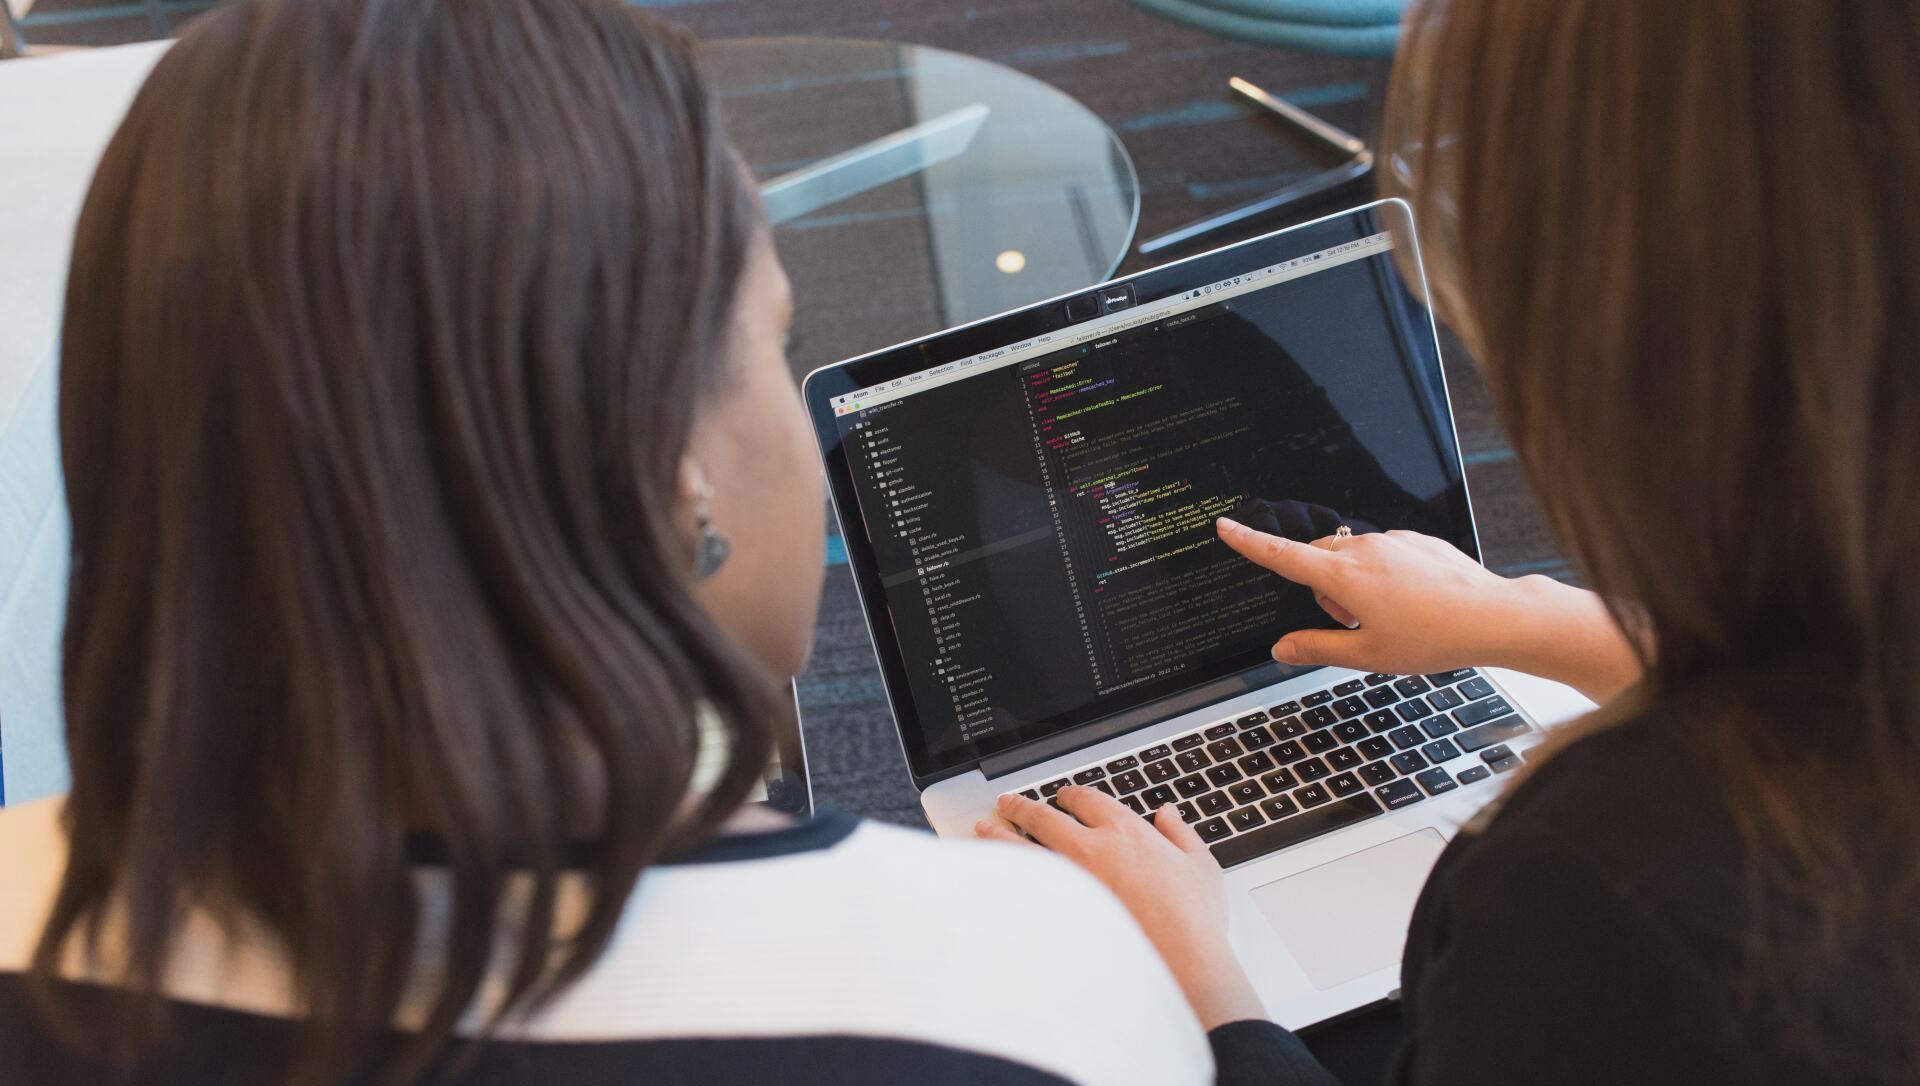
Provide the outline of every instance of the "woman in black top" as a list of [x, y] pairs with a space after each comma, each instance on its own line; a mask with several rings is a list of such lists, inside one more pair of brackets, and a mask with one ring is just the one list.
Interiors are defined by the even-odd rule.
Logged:
[[[1308, 547], [1222, 521], [1222, 540], [1279, 575], [1311, 585], [1345, 628], [1289, 634], [1274, 647], [1279, 660], [1405, 673], [1476, 664], [1509, 665], [1573, 683], [1603, 704], [1449, 845], [1414, 914], [1402, 971], [1406, 1037], [1392, 1075], [1399, 1083], [1859, 1083], [1920, 1081], [1920, 364], [1912, 325], [1920, 306], [1920, 5], [1904, 0], [1815, 3], [1643, 0], [1431, 0], [1412, 16], [1396, 79], [1388, 144], [1416, 202], [1438, 310], [1469, 340], [1549, 518], [1599, 596], [1534, 579], [1501, 580], [1429, 538], [1389, 532]], [[1217, 1043], [1224, 1081], [1329, 1082], [1292, 1035], [1267, 1022], [1225, 945], [1223, 889], [1208, 853], [1170, 811], [1149, 826], [1094, 790], [1065, 789], [1059, 799], [1080, 821], [1013, 796], [1003, 814], [1107, 880], [1159, 944]]]

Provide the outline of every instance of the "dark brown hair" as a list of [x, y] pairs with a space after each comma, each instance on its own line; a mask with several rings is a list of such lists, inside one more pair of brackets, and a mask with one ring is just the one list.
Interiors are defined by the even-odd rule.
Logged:
[[[430, 986], [425, 1026], [385, 1071], [409, 1079], [441, 1054], [488, 972], [496, 933], [507, 941], [508, 1015], [532, 1009], [596, 960], [644, 868], [708, 838], [743, 801], [769, 756], [772, 682], [695, 604], [676, 479], [694, 404], [724, 379], [725, 333], [757, 213], [685, 39], [614, 0], [247, 0], [198, 19], [155, 69], [104, 156], [78, 228], [64, 322], [60, 425], [74, 539], [63, 679], [74, 785], [66, 809], [72, 854], [35, 963], [45, 979], [68, 952], [91, 949], [115, 981], [143, 995], [150, 1040], [177, 924], [189, 908], [259, 923], [281, 943], [304, 1007], [313, 1081], [357, 1070], [356, 1045], [394, 1022], [404, 983], [422, 964]], [[434, 839], [451, 875], [444, 945], [417, 939], [423, 912], [404, 845], [410, 833]], [[710, 706], [730, 745], [725, 772], [705, 795], [690, 795], [700, 706]], [[558, 878], [581, 831], [588, 888], [579, 922], [557, 929]]]
[[[1439, 309], [1466, 334], [1551, 523], [1642, 646], [1645, 684], [1613, 717], [1711, 685], [1719, 693], [1690, 722], [1748, 842], [1752, 921], [1745, 996], [1782, 1043], [1859, 1081], [1920, 1076], [1920, 728], [1920, 365], [1912, 327], [1920, 309], [1920, 5], [1901, 0], [1841, 4], [1716, 0], [1429, 0], [1412, 13], [1393, 93], [1386, 150], [1404, 154]], [[1884, 1004], [1849, 1009], [1866, 976]]]

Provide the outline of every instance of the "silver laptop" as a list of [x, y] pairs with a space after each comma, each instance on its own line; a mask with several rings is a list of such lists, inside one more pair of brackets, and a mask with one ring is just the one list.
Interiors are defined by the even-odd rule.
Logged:
[[1140, 813], [1173, 803], [1228, 871], [1233, 940], [1270, 1012], [1290, 1027], [1314, 1023], [1391, 995], [1413, 900], [1447, 839], [1497, 792], [1547, 726], [1589, 707], [1569, 688], [1488, 668], [1401, 676], [1278, 666], [1269, 649], [1288, 630], [1332, 625], [1308, 591], [1253, 566], [1217, 542], [1213, 521], [1222, 514], [1295, 539], [1400, 528], [1432, 533], [1478, 557], [1478, 543], [1424, 282], [1406, 282], [1393, 256], [1418, 257], [1408, 206], [1387, 200], [820, 369], [804, 382], [845, 544], [911, 775], [936, 833], [964, 838], [1009, 790], [1046, 800], [1069, 781], [1102, 789]]

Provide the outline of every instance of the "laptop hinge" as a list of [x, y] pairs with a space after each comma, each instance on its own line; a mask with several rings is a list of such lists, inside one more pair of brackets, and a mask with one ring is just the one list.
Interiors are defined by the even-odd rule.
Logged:
[[1199, 708], [1278, 683], [1313, 669], [1284, 667], [1277, 663], [1269, 663], [1171, 696], [982, 758], [978, 766], [985, 778], [994, 779], [1096, 744], [1118, 735], [1164, 722]]

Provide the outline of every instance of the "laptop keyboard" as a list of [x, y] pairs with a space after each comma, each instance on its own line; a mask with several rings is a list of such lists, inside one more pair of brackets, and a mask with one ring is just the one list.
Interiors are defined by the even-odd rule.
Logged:
[[1170, 803], [1208, 845], [1223, 867], [1233, 866], [1351, 824], [1512, 770], [1522, 761], [1505, 743], [1532, 728], [1475, 668], [1412, 676], [1374, 675], [1348, 680], [1268, 709], [1252, 711], [1072, 772], [1020, 793], [1058, 807], [1056, 792], [1071, 783], [1100, 789], [1145, 817]]

